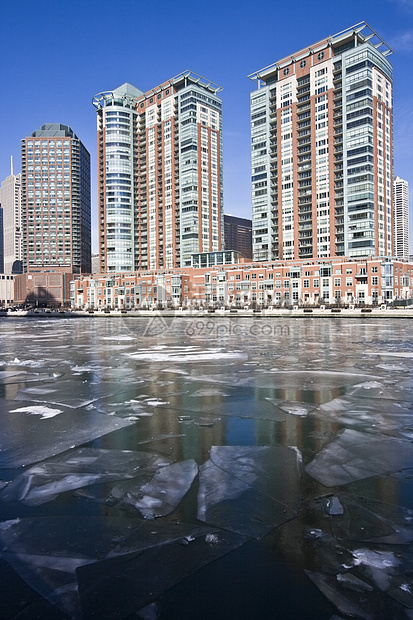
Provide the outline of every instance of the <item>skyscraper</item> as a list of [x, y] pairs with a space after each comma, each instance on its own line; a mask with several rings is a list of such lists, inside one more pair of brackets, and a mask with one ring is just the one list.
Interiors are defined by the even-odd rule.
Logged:
[[251, 259], [252, 257], [252, 220], [238, 217], [227, 214], [224, 214], [224, 221], [225, 243], [225, 250], [235, 250], [241, 253], [243, 257]]
[[0, 273], [3, 274], [4, 272], [4, 245], [3, 226], [3, 209], [1, 206], [1, 201], [0, 204]]
[[69, 126], [54, 123], [45, 125], [21, 141], [22, 171], [22, 217], [23, 239], [23, 264], [24, 272], [32, 272], [42, 270], [52, 272], [91, 273], [91, 240], [90, 155], [82, 143]]
[[98, 136], [99, 271], [109, 273], [147, 269], [171, 268], [190, 265], [192, 253], [222, 250], [224, 236], [222, 192], [222, 103], [217, 94], [222, 88], [191, 72], [187, 71], [145, 93], [126, 83], [113, 91], [100, 93], [94, 97], [93, 103], [97, 110]]
[[22, 272], [22, 241], [21, 218], [21, 174], [13, 175], [13, 164], [11, 164], [11, 174], [2, 182], [0, 192], [0, 201], [3, 211], [3, 243], [4, 269], [3, 273], [8, 274], [17, 274]]
[[259, 87], [251, 95], [251, 135], [253, 242], [254, 260], [323, 258], [333, 256], [361, 257], [371, 255], [391, 255], [393, 238], [392, 203], [393, 162], [392, 157], [392, 66], [386, 57], [393, 52], [366, 23], [363, 22], [305, 48], [249, 76]]
[[408, 182], [397, 175], [393, 182], [394, 214], [394, 256], [400, 258], [409, 259], [409, 191]]

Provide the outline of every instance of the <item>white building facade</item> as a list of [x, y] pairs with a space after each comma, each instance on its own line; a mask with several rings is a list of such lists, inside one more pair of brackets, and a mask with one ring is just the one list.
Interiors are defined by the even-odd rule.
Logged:
[[0, 203], [3, 210], [3, 237], [4, 259], [4, 274], [17, 274], [22, 272], [22, 222], [21, 199], [21, 174], [14, 175], [12, 170], [11, 173], [2, 183], [0, 191]]
[[393, 182], [394, 218], [394, 256], [398, 258], [403, 258], [407, 260], [409, 257], [409, 187], [407, 181], [397, 176], [396, 177]]

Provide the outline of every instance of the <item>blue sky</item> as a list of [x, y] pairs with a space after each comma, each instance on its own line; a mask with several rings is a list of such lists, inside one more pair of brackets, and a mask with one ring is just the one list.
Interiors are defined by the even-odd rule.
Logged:
[[[91, 99], [97, 93], [115, 88], [127, 81], [145, 92], [188, 68], [222, 86], [224, 157], [224, 212], [251, 218], [250, 194], [249, 93], [256, 87], [247, 75], [289, 54], [365, 20], [395, 52], [390, 58], [394, 68], [394, 172], [409, 181], [411, 197], [413, 187], [413, 0], [320, 0], [316, 1], [239, 0], [232, 2], [213, 0], [203, 3], [186, 0], [153, 2], [137, 0], [0, 0], [0, 182], [10, 173], [10, 155], [14, 155], [14, 172], [20, 171], [20, 139], [30, 134], [44, 123], [57, 122], [71, 126], [90, 152], [92, 163], [92, 227], [96, 238], [96, 121]], [[413, 234], [409, 249], [413, 253]]]

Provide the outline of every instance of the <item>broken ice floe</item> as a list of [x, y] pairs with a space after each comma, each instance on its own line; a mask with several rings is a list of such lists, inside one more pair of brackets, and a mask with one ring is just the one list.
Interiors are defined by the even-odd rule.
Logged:
[[63, 412], [61, 409], [52, 409], [52, 408], [39, 405], [31, 405], [31, 406], [14, 409], [9, 412], [12, 413], [17, 413], [21, 412], [39, 416], [43, 419], [51, 418]]
[[361, 618], [368, 620], [373, 620], [373, 616], [369, 612], [364, 610], [358, 603], [352, 600], [341, 592], [335, 585], [334, 579], [332, 576], [314, 572], [305, 571], [309, 578], [317, 587], [334, 605], [343, 615], [352, 617]]
[[365, 398], [388, 399], [394, 399], [396, 395], [395, 395], [393, 391], [386, 387], [381, 382], [377, 381], [368, 381], [358, 384], [354, 385], [348, 392], [349, 396]]
[[[240, 545], [246, 540], [242, 537], [225, 531], [219, 535], [219, 544], [208, 543], [207, 536], [215, 534], [212, 527], [189, 524], [163, 523], [156, 526], [151, 522], [109, 517], [72, 517], [42, 517], [11, 520], [0, 524], [1, 557], [12, 565], [26, 582], [49, 601], [61, 609], [72, 618], [92, 617], [107, 618], [124, 617], [157, 599], [164, 591], [207, 564]], [[179, 544], [184, 539], [190, 542], [184, 546]]]
[[126, 493], [120, 498], [123, 502], [132, 506], [138, 510], [145, 519], [152, 519], [156, 517], [165, 516], [173, 512], [189, 489], [194, 479], [198, 472], [198, 467], [195, 461], [192, 459], [163, 467], [158, 470], [150, 481], [143, 485], [134, 483], [133, 481], [125, 485], [120, 485], [112, 490], [112, 495], [118, 496], [120, 488], [126, 489]]
[[362, 564], [370, 567], [382, 569], [388, 569], [399, 565], [400, 563], [393, 551], [379, 551], [365, 548], [367, 549], [358, 549], [351, 551], [354, 558], [354, 565]]
[[277, 404], [277, 407], [284, 413], [296, 416], [303, 417], [307, 417], [308, 413], [314, 410], [314, 405], [310, 405], [305, 403], [287, 402], [282, 402]]
[[71, 380], [64, 380], [49, 386], [46, 384], [45, 388], [49, 387], [54, 388], [39, 394], [35, 394], [25, 388], [19, 391], [16, 400], [27, 401], [33, 402], [44, 405], [52, 405], [75, 409], [85, 407], [97, 401], [115, 394], [121, 391], [121, 386], [115, 383], [103, 382], [96, 384], [88, 381], [75, 383]]
[[28, 415], [24, 412], [16, 412], [11, 415], [0, 415], [0, 468], [11, 468], [29, 465], [64, 452], [74, 447], [93, 440], [119, 429], [132, 425], [135, 422], [112, 416], [103, 415], [94, 411], [76, 410], [64, 410], [59, 415], [42, 420], [35, 416]]
[[92, 485], [139, 477], [142, 484], [162, 468], [170, 464], [170, 461], [163, 456], [148, 453], [123, 450], [109, 450], [89, 448], [73, 449], [68, 453], [40, 463], [24, 472], [12, 481], [10, 485], [0, 494], [0, 498], [4, 501], [21, 501], [26, 504], [33, 505], [38, 505], [54, 500], [58, 494]]
[[413, 445], [409, 441], [383, 435], [365, 433], [350, 429], [345, 429], [317, 454], [311, 463], [306, 466], [307, 473], [327, 487], [346, 484], [352, 481], [393, 472], [411, 466], [413, 462]]
[[247, 355], [240, 351], [228, 351], [222, 348], [205, 348], [190, 346], [192, 347], [162, 347], [158, 346], [147, 350], [139, 350], [139, 352], [125, 354], [134, 360], [148, 362], [159, 362], [190, 363], [209, 362], [236, 361], [246, 359]]
[[295, 516], [298, 503], [298, 479], [299, 461], [297, 452], [293, 449], [281, 447], [212, 446], [209, 459], [200, 469], [200, 482], [198, 496], [198, 519], [207, 523], [245, 535], [260, 538], [279, 525]]

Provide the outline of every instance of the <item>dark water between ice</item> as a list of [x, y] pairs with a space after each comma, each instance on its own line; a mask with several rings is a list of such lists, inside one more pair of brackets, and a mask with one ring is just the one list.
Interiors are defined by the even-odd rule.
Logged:
[[154, 314], [154, 318], [1, 319], [0, 326], [0, 614], [1, 618], [135, 618], [169, 620], [329, 618], [333, 615], [367, 618], [413, 618], [413, 342], [409, 319], [223, 318], [167, 318]]

